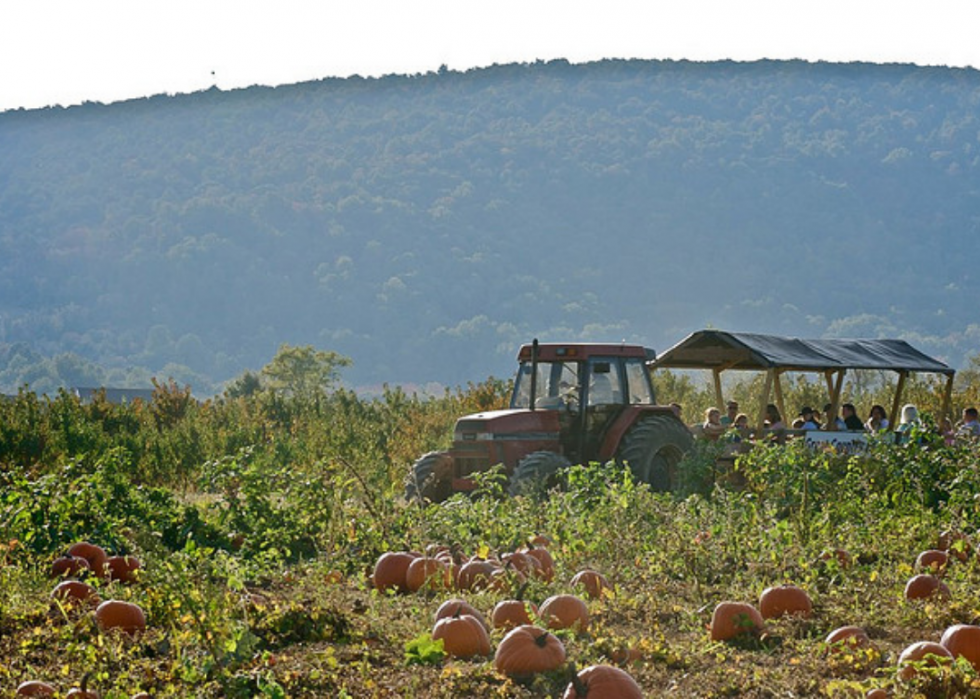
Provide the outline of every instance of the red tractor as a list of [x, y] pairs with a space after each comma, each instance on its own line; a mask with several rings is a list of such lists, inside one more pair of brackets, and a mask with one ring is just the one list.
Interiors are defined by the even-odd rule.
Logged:
[[407, 498], [440, 502], [456, 492], [472, 491], [477, 485], [472, 477], [502, 463], [512, 495], [524, 492], [530, 487], [553, 484], [571, 464], [614, 461], [631, 469], [636, 479], [660, 491], [675, 487], [677, 465], [693, 444], [692, 434], [668, 406], [657, 406], [647, 364], [654, 354], [641, 346], [620, 344], [537, 343], [522, 345], [518, 356], [519, 366], [509, 409], [467, 415], [457, 420], [451, 450], [427, 453], [415, 462], [406, 484]]

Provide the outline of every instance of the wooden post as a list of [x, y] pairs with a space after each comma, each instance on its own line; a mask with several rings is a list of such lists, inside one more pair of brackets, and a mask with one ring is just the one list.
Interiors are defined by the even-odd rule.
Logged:
[[900, 369], [894, 398], [891, 411], [889, 415], [889, 424], [892, 430], [896, 430], [899, 417], [899, 411], [901, 407], [901, 401], [908, 372]]
[[951, 397], [953, 388], [954, 374], [948, 375], [943, 397], [940, 419], [949, 418], [952, 422], [954, 417], [951, 412]]
[[787, 422], [787, 417], [781, 385], [781, 378], [782, 372], [778, 370], [774, 370], [774, 389], [776, 404], [785, 425]]
[[718, 368], [714, 368], [712, 371], [715, 392], [718, 409], [722, 412], [723, 416], [725, 413], [725, 408], [722, 391], [721, 381], [720, 377], [722, 369]]
[[[831, 389], [830, 399], [831, 405], [830, 414], [835, 416], [839, 414], [841, 401], [840, 398], [846, 369], [840, 369], [837, 373], [836, 381]], [[837, 431], [837, 427], [836, 423], [831, 423], [829, 417], [825, 417], [826, 422], [825, 429]]]
[[769, 402], [769, 398], [773, 384], [773, 380], [776, 369], [770, 369], [766, 374], [760, 406], [757, 434], [761, 434], [766, 417], [766, 408]]

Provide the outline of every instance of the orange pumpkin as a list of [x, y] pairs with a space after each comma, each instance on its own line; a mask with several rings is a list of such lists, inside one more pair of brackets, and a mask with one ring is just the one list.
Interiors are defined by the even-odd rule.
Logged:
[[891, 695], [890, 695], [888, 691], [882, 688], [875, 688], [868, 691], [865, 695], [865, 699], [889, 699]]
[[57, 584], [51, 594], [52, 599], [56, 599], [62, 601], [69, 601], [98, 604], [100, 600], [97, 591], [91, 586], [86, 583], [75, 580], [65, 580]]
[[947, 628], [939, 643], [944, 647], [955, 657], [963, 657], [972, 664], [975, 669], [980, 673], [980, 626], [960, 624]]
[[548, 672], [559, 668], [564, 664], [566, 657], [565, 647], [558, 638], [544, 629], [531, 625], [521, 625], [508, 632], [498, 645], [494, 658], [494, 668], [499, 672], [512, 677], [526, 677], [537, 673]]
[[494, 629], [510, 629], [522, 625], [532, 625], [532, 614], [537, 616], [538, 610], [537, 606], [528, 601], [511, 599], [498, 602], [491, 613], [491, 623]]
[[94, 690], [76, 687], [71, 689], [66, 695], [66, 699], [101, 699], [101, 695]]
[[68, 555], [80, 557], [86, 559], [92, 571], [100, 578], [105, 577], [106, 573], [106, 565], [108, 558], [106, 551], [101, 547], [86, 541], [82, 541], [71, 545], [67, 551]]
[[387, 589], [393, 589], [403, 592], [407, 591], [407, 569], [416, 556], [406, 551], [388, 552], [381, 555], [377, 561], [372, 576], [374, 588], [384, 593]]
[[136, 557], [128, 555], [117, 555], [108, 557], [106, 564], [107, 575], [110, 580], [116, 580], [126, 584], [134, 582], [138, 579], [139, 574], [138, 572], [141, 568], [140, 562]]
[[852, 650], [856, 648], [869, 646], [871, 643], [870, 639], [864, 629], [860, 627], [851, 625], [837, 628], [828, 635], [825, 640], [829, 652], [838, 652], [844, 650]]
[[764, 629], [764, 620], [759, 611], [752, 605], [747, 603], [728, 601], [723, 601], [716, 606], [713, 612], [710, 628], [710, 636], [712, 641], [727, 641], [745, 635], [760, 635]]
[[444, 560], [438, 558], [423, 556], [412, 560], [406, 571], [406, 586], [409, 592], [416, 592], [424, 587], [430, 590], [444, 590], [450, 588], [452, 576], [451, 570]]
[[548, 598], [541, 604], [538, 615], [548, 628], [557, 629], [571, 629], [581, 632], [587, 630], [589, 622], [589, 612], [586, 603], [576, 596], [567, 594], [559, 594]]
[[945, 583], [935, 576], [927, 574], [920, 574], [914, 576], [907, 582], [904, 593], [907, 600], [927, 599], [936, 596], [942, 599], [948, 599], [951, 593]]
[[584, 569], [574, 575], [571, 582], [572, 587], [583, 587], [589, 599], [598, 599], [602, 597], [605, 591], [610, 590], [611, 587], [605, 577], [596, 571], [589, 569]]
[[606, 665], [593, 665], [578, 672], [566, 689], [562, 699], [643, 699], [644, 695], [637, 683], [629, 674], [617, 667]]
[[49, 577], [56, 578], [74, 576], [81, 576], [87, 574], [92, 570], [86, 558], [65, 554], [54, 560], [49, 570]]
[[55, 687], [45, 682], [37, 680], [31, 680], [20, 683], [16, 691], [15, 696], [22, 697], [52, 697], [56, 695], [57, 691]]
[[489, 628], [485, 619], [481, 612], [466, 601], [460, 598], [452, 598], [442, 603], [437, 610], [434, 616], [436, 622], [444, 618], [464, 614], [472, 616], [476, 618], [482, 623], [485, 628]]
[[527, 576], [537, 575], [540, 564], [536, 558], [529, 555], [525, 552], [518, 551], [502, 554], [500, 558], [505, 567], [509, 566]]
[[498, 567], [496, 564], [488, 560], [477, 558], [472, 558], [461, 566], [457, 574], [456, 583], [459, 590], [477, 590], [486, 589], [489, 585], [492, 574]]
[[953, 556], [963, 562], [967, 561], [972, 550], [972, 545], [967, 535], [961, 531], [949, 529], [940, 533], [937, 543], [937, 549], [947, 551], [949, 555]]
[[432, 635], [433, 640], [443, 640], [444, 650], [449, 656], [465, 659], [478, 655], [483, 656], [490, 655], [491, 649], [490, 640], [486, 629], [481, 620], [467, 614], [459, 614], [443, 618], [436, 622]]
[[937, 549], [930, 549], [919, 554], [915, 564], [917, 569], [928, 569], [934, 572], [939, 572], [945, 569], [948, 562], [948, 555], [945, 551]]
[[792, 585], [781, 585], [765, 589], [760, 596], [758, 609], [764, 619], [773, 619], [785, 616], [799, 616], [808, 619], [812, 614], [812, 603], [807, 593], [799, 587]]
[[910, 680], [917, 674], [917, 670], [911, 663], [923, 661], [929, 666], [939, 666], [953, 661], [953, 655], [946, 648], [938, 643], [926, 641], [921, 641], [910, 645], [903, 650], [898, 659], [899, 677], [904, 680]]
[[115, 629], [131, 634], [145, 630], [146, 626], [146, 619], [143, 610], [136, 604], [118, 600], [106, 600], [97, 607], [95, 615], [98, 626], [104, 631]]
[[537, 560], [539, 567], [533, 574], [546, 582], [550, 582], [555, 577], [555, 564], [551, 555], [547, 549], [542, 547], [532, 547], [521, 551]]
[[847, 550], [840, 548], [824, 550], [820, 555], [820, 559], [824, 561], [836, 560], [839, 566], [845, 569], [851, 566], [852, 560], [850, 553]]

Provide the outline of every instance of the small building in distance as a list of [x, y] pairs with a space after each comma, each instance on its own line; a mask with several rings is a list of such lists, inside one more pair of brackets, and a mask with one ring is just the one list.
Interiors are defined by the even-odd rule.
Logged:
[[107, 402], [115, 404], [129, 404], [138, 399], [147, 403], [152, 402], [154, 389], [150, 388], [144, 389], [98, 387], [72, 387], [68, 390], [77, 396], [84, 404], [93, 401], [97, 394], [104, 391]]

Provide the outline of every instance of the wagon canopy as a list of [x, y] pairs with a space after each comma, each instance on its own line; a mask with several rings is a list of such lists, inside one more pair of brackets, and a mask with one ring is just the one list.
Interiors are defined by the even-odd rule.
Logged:
[[[803, 339], [751, 333], [736, 333], [717, 330], [701, 330], [693, 333], [649, 363], [651, 370], [661, 368], [710, 370], [714, 373], [716, 394], [720, 405], [724, 404], [719, 373], [728, 370], [744, 370], [767, 371], [774, 385], [778, 408], [785, 415], [778, 378], [780, 374], [788, 371], [819, 372], [826, 376], [832, 405], [838, 408], [844, 373], [849, 369], [897, 371], [899, 380], [890, 419], [894, 423], [906, 377], [911, 373], [937, 373], [947, 376], [947, 397], [951, 389], [955, 370], [944, 363], [925, 354], [900, 339]], [[948, 414], [948, 399], [943, 406], [943, 412]]]

